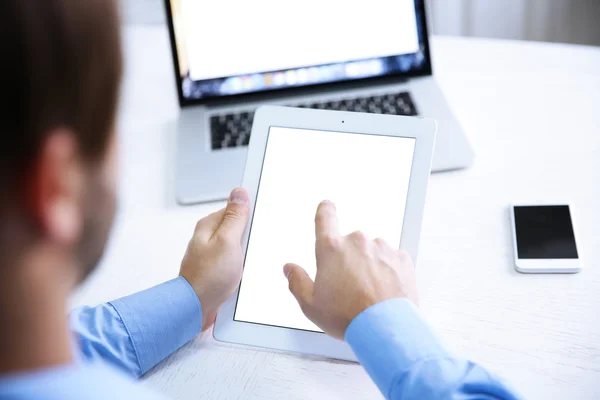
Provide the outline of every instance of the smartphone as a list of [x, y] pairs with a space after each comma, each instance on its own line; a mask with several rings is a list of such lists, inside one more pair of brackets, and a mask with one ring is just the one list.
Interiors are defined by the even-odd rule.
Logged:
[[575, 231], [571, 211], [568, 204], [554, 204], [552, 205], [511, 205], [510, 210], [515, 262], [515, 269], [522, 273], [577, 273], [582, 269], [575, 237]]

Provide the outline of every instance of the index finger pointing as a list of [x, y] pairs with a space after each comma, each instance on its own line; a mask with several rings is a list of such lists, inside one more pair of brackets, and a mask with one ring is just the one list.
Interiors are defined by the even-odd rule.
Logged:
[[339, 236], [339, 230], [336, 207], [331, 201], [325, 200], [320, 203], [317, 209], [315, 220], [315, 230], [316, 238], [331, 236]]

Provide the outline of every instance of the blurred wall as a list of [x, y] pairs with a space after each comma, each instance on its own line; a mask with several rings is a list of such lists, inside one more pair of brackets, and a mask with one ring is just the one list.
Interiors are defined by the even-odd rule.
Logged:
[[[600, 0], [428, 0], [430, 22], [434, 34], [532, 40], [583, 44], [600, 45]], [[164, 23], [163, 0], [121, 0], [124, 23], [132, 23], [151, 24]]]
[[436, 34], [532, 40], [596, 45], [600, 45], [600, 0], [429, 0], [431, 26]]

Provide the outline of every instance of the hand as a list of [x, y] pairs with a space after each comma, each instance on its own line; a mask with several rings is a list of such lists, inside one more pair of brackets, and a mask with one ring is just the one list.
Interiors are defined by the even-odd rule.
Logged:
[[239, 284], [242, 276], [243, 260], [241, 240], [249, 215], [249, 204], [247, 191], [240, 189], [235, 189], [231, 194], [226, 207], [204, 218], [197, 223], [194, 234], [189, 244], [181, 266], [180, 275], [186, 279], [197, 294], [201, 304], [203, 313], [203, 331], [209, 328], [214, 324], [217, 310], [231, 295]]
[[381, 239], [370, 241], [359, 231], [344, 237], [339, 235], [335, 205], [328, 201], [323, 201], [318, 207], [315, 219], [316, 235], [316, 251], [317, 271], [314, 283], [301, 266], [287, 263], [284, 267], [284, 272], [289, 281], [290, 290], [297, 300], [304, 314], [328, 335], [343, 341], [346, 329], [352, 320], [362, 311], [375, 304], [392, 298], [407, 298], [416, 305], [418, 304], [415, 273], [411, 259], [407, 253], [391, 247]]

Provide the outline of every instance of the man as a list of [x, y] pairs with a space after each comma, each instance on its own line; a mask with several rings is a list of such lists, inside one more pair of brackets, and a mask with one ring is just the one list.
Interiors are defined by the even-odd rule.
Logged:
[[[199, 221], [182, 262], [180, 277], [158, 286], [106, 304], [76, 310], [67, 318], [68, 295], [93, 269], [103, 251], [115, 210], [116, 140], [114, 129], [121, 74], [121, 54], [117, 13], [113, 0], [3, 0], [0, 4], [0, 53], [5, 57], [0, 66], [0, 190], [0, 399], [150, 399], [159, 397], [132, 381], [214, 323], [216, 312], [240, 282], [242, 271], [241, 237], [249, 215], [247, 193], [239, 188], [233, 191], [225, 208]], [[516, 398], [506, 386], [481, 367], [451, 355], [419, 314], [414, 272], [410, 257], [379, 240], [369, 241], [360, 232], [340, 237], [334, 204], [323, 201], [315, 214], [317, 273], [314, 283], [300, 266], [289, 264], [283, 267], [292, 293], [307, 317], [333, 337], [348, 342], [385, 397], [396, 399], [439, 398]]]

